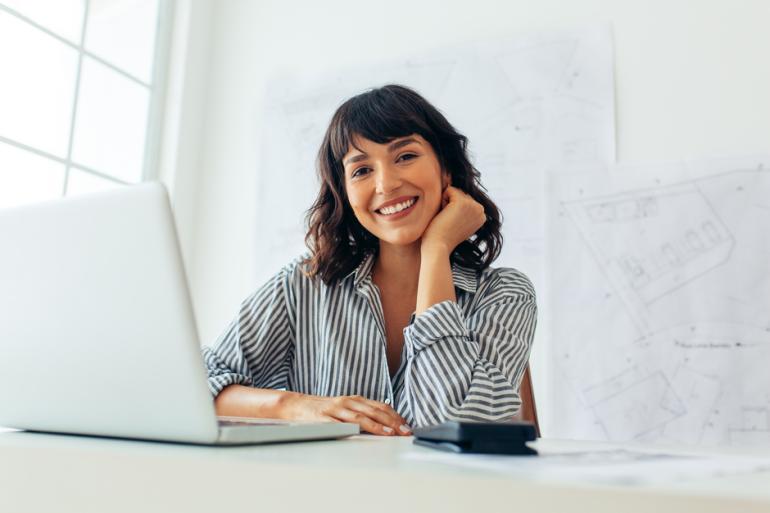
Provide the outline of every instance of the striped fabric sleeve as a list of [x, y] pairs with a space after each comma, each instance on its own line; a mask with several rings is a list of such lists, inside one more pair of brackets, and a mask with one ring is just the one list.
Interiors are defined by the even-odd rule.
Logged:
[[290, 264], [242, 302], [238, 314], [212, 346], [201, 348], [208, 376], [208, 384], [211, 392], [215, 397], [226, 387], [232, 384], [241, 384], [261, 388], [284, 388], [286, 383], [293, 346], [293, 331], [288, 324], [290, 306], [288, 286], [294, 267]]
[[511, 269], [496, 269], [496, 277], [491, 277], [478, 289], [470, 315], [466, 316], [455, 301], [444, 301], [436, 304], [414, 318], [412, 323], [404, 329], [404, 340], [408, 357], [405, 380], [405, 390], [413, 419], [408, 419], [415, 428], [448, 420], [493, 421], [506, 419], [516, 414], [521, 404], [519, 386], [529, 358], [536, 322], [536, 306], [534, 290], [530, 282], [523, 274]]

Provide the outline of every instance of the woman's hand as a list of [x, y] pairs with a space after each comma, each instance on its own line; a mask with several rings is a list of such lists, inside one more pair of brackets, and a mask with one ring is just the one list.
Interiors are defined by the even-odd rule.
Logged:
[[487, 221], [483, 206], [462, 190], [450, 185], [445, 190], [442, 197], [442, 208], [427, 227], [422, 237], [421, 244], [422, 249], [439, 248], [450, 254], [458, 245], [473, 235]]
[[287, 399], [281, 417], [298, 420], [349, 422], [358, 424], [362, 430], [373, 434], [389, 436], [398, 435], [411, 435], [412, 433], [405, 420], [389, 405], [357, 396], [326, 397], [302, 394], [291, 394]]

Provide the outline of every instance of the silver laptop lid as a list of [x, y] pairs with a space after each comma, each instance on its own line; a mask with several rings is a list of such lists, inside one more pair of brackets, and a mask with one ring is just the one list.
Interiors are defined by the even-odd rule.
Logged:
[[208, 390], [186, 282], [166, 191], [160, 184], [143, 184], [102, 193], [0, 211], [0, 425], [34, 430], [209, 443], [216, 441], [218, 429], [211, 396]]

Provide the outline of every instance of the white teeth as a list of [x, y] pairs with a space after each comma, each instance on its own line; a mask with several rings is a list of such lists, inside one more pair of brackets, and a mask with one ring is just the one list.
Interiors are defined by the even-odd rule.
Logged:
[[412, 197], [412, 199], [390, 206], [379, 209], [379, 212], [386, 215], [390, 215], [401, 211], [409, 207], [415, 203], [416, 199]]

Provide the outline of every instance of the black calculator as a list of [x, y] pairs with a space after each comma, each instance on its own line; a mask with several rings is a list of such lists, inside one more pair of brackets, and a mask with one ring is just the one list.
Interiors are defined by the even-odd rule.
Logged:
[[525, 455], [534, 455], [538, 453], [525, 443], [536, 440], [535, 424], [517, 421], [495, 422], [466, 422], [448, 421], [443, 423], [414, 429], [414, 444], [441, 450], [458, 453]]

